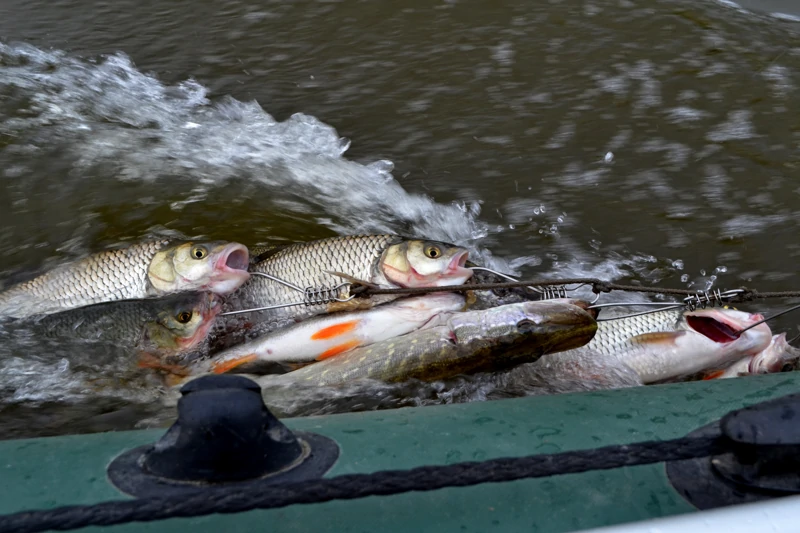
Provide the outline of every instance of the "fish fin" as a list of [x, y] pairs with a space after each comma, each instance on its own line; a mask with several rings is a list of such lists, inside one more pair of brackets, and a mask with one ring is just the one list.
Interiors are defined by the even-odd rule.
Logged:
[[322, 360], [338, 355], [342, 353], [350, 350], [359, 346], [361, 342], [357, 340], [353, 340], [333, 347], [325, 351], [317, 357], [317, 360]]
[[166, 372], [171, 375], [178, 376], [186, 376], [190, 373], [187, 368], [181, 365], [175, 364], [168, 364], [156, 355], [146, 352], [139, 352], [137, 366], [141, 368], [147, 368]]
[[218, 362], [212, 365], [212, 372], [216, 374], [225, 373], [243, 364], [255, 361], [257, 358], [257, 354], [249, 354], [244, 356]]
[[351, 320], [349, 321], [341, 322], [321, 329], [310, 336], [311, 340], [325, 340], [340, 336], [353, 331], [359, 324], [361, 320]]
[[723, 375], [725, 372], [725, 370], [719, 370], [708, 373], [704, 376], [702, 380], [709, 380], [716, 379]]
[[350, 312], [370, 309], [374, 307], [375, 303], [372, 299], [364, 298], [355, 298], [345, 302], [331, 302], [327, 304], [326, 309], [327, 313]]
[[285, 367], [291, 371], [297, 370], [313, 363], [317, 361], [307, 361], [305, 362], [288, 362], [281, 364]]
[[250, 260], [251, 265], [257, 264], [271, 257], [280, 251], [292, 245], [290, 244], [280, 244], [282, 245], [257, 246], [252, 248], [256, 255], [251, 255]]
[[335, 271], [323, 271], [326, 273], [334, 276], [339, 277], [354, 284], [361, 285], [365, 286], [369, 288], [376, 289], [380, 288], [380, 286], [376, 284], [363, 280], [359, 279], [347, 274]]
[[670, 331], [668, 332], [654, 332], [646, 333], [634, 336], [629, 339], [629, 342], [647, 344], [671, 344], [678, 338], [685, 334], [685, 331]]

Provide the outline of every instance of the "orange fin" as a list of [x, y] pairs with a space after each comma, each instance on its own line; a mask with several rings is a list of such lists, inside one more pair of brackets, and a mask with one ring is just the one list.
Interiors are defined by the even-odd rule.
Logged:
[[641, 334], [630, 338], [628, 342], [650, 344], [670, 344], [674, 342], [674, 340], [685, 334], [685, 331], [672, 331], [670, 332], [654, 332]]
[[359, 325], [359, 320], [354, 320], [352, 321], [344, 322], [330, 326], [324, 328], [311, 335], [311, 340], [324, 340], [339, 336], [354, 330]]
[[140, 352], [137, 366], [141, 368], [146, 368], [163, 371], [176, 376], [187, 376], [189, 373], [187, 368], [183, 366], [175, 364], [169, 364], [164, 362], [157, 356], [153, 354], [145, 352]]
[[353, 340], [334, 347], [327, 350], [318, 356], [316, 360], [323, 360], [334, 356], [350, 350], [357, 347], [361, 344], [359, 340]]
[[718, 378], [724, 374], [726, 370], [717, 370], [719, 371], [714, 371], [707, 374], [703, 377], [703, 380], [710, 380]]
[[243, 364], [254, 361], [258, 358], [256, 354], [251, 354], [245, 356], [233, 359], [223, 361], [213, 364], [212, 371], [217, 374], [225, 373]]

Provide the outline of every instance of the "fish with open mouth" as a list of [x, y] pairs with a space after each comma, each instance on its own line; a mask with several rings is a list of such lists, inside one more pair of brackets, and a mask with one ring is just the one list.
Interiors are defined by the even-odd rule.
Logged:
[[[581, 361], [593, 359], [595, 369], [598, 360], [604, 360], [609, 365], [625, 365], [634, 371], [645, 385], [691, 375], [710, 368], [724, 367], [747, 356], [752, 356], [766, 349], [773, 337], [770, 328], [764, 323], [740, 333], [744, 329], [763, 319], [762, 315], [727, 309], [716, 308], [691, 311], [667, 310], [614, 320], [600, 321], [594, 339], [583, 347], [543, 358], [532, 365], [539, 377], [546, 372], [548, 363], [556, 358], [561, 362], [570, 361], [570, 366], [577, 375], [582, 372]], [[562, 363], [558, 372], [563, 372], [565, 367]], [[586, 380], [593, 379], [592, 375], [586, 375]]]
[[177, 243], [169, 240], [158, 240], [134, 244], [125, 248], [105, 251], [57, 267], [29, 281], [18, 284], [0, 292], [0, 317], [23, 318], [34, 315], [56, 313], [62, 311], [107, 302], [148, 298], [186, 291], [208, 291], [223, 295], [233, 292], [250, 277], [248, 272], [249, 252], [243, 244], [222, 241]]
[[[464, 284], [472, 275], [473, 271], [465, 266], [469, 252], [462, 247], [442, 242], [402, 237], [395, 235], [353, 235], [268, 248], [250, 265], [251, 279], [232, 295], [225, 304], [224, 312], [236, 312], [265, 307], [286, 306], [271, 309], [227, 316], [217, 335], [221, 338], [220, 348], [227, 348], [239, 342], [320, 314], [365, 309], [397, 299], [400, 296], [388, 295], [355, 298], [346, 302], [352, 296], [349, 284], [355, 282], [382, 288], [430, 287]], [[306, 290], [322, 292], [327, 303], [314, 303], [315, 296], [310, 294], [312, 302], [305, 301]], [[305, 302], [311, 305], [290, 305]]]
[[451, 313], [441, 324], [350, 351], [324, 360], [277, 377], [277, 383], [292, 383], [308, 385], [333, 386], [360, 379], [372, 379], [390, 382], [399, 382], [414, 378], [425, 381], [432, 381], [475, 372], [493, 372], [536, 360], [543, 355], [579, 347], [590, 341], [594, 335], [597, 327], [594, 317], [581, 306], [565, 301], [550, 300], [515, 303], [483, 310]]

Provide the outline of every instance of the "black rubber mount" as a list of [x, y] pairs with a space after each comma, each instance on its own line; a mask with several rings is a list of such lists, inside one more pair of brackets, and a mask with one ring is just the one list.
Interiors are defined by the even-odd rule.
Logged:
[[751, 502], [761, 501], [800, 493], [800, 425], [794, 418], [800, 418], [800, 394], [793, 394], [731, 412], [721, 419], [689, 433], [691, 437], [721, 435], [726, 439], [732, 451], [717, 456], [667, 463], [666, 470], [670, 483], [689, 503], [702, 510]]
[[157, 443], [142, 446], [125, 452], [113, 460], [107, 471], [110, 480], [119, 490], [137, 497], [168, 495], [211, 486], [272, 482], [276, 483], [293, 482], [321, 477], [333, 466], [339, 455], [338, 445], [331, 439], [317, 434], [291, 431], [269, 411], [262, 400], [260, 388], [255, 382], [242, 376], [230, 375], [202, 376], [181, 388], [182, 396], [178, 403], [178, 418]]

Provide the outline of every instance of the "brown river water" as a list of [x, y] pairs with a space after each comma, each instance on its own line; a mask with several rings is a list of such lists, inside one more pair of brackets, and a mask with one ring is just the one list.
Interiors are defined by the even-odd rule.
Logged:
[[[7, 283], [88, 252], [161, 234], [235, 240], [248, 244], [312, 239], [357, 232], [398, 232], [462, 243], [483, 263], [522, 276], [593, 276], [615, 281], [694, 289], [752, 287], [761, 291], [800, 289], [796, 268], [800, 201], [800, 10], [787, 1], [756, 2], [759, 12], [726, 2], [675, 0], [550, 0], [546, 2], [443, 0], [425, 2], [193, 0], [149, 1], [4, 0], [0, 6], [0, 279]], [[116, 374], [114, 356], [98, 359], [66, 346], [46, 354], [7, 342], [0, 349], [0, 438], [132, 428], [164, 423], [171, 411], [148, 381]], [[275, 409], [282, 414], [308, 414], [491, 398], [480, 378], [467, 383], [382, 387], [335, 396], [276, 394]], [[797, 334], [798, 315], [788, 315], [771, 324], [774, 330]], [[772, 301], [745, 308], [762, 312], [777, 311], [792, 301]]]

